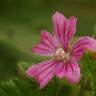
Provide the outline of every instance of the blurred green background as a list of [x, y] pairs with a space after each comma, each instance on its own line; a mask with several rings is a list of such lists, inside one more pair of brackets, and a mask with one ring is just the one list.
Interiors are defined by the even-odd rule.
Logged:
[[[75, 15], [78, 19], [77, 24], [77, 29], [76, 36], [87, 35], [93, 36], [93, 34], [96, 35], [96, 0], [0, 0], [0, 81], [5, 80], [7, 80], [12, 77], [17, 75], [23, 78], [21, 73], [17, 71], [20, 71], [17, 64], [20, 63], [20, 67], [22, 64], [22, 62], [27, 66], [31, 65], [33, 63], [37, 63], [43, 60], [43, 57], [37, 56], [33, 54], [32, 55], [31, 49], [34, 44], [38, 42], [39, 38], [40, 31], [46, 29], [50, 32], [52, 32], [52, 22], [51, 18], [54, 13], [54, 12], [58, 11], [64, 14], [67, 17]], [[29, 95], [28, 96], [33, 96], [30, 94], [33, 94], [31, 91], [31, 90], [36, 90], [33, 92], [36, 92], [34, 94], [37, 94], [38, 90], [31, 86], [31, 84], [27, 82], [27, 83], [23, 80], [15, 80], [11, 81], [10, 79], [9, 83], [4, 82], [4, 84], [3, 84], [0, 82], [0, 96], [26, 96], [28, 93]], [[63, 89], [59, 92], [63, 93], [62, 92], [67, 96], [66, 93], [67, 93], [71, 94], [69, 88], [69, 87], [64, 85], [62, 88]], [[81, 91], [80, 96], [92, 96], [87, 94], [91, 93], [87, 90], [88, 91], [86, 94], [88, 95], [83, 95], [82, 90], [86, 90], [82, 86], [84, 86], [86, 79], [82, 85], [81, 85], [80, 93]], [[48, 96], [55, 96], [50, 93], [54, 88], [54, 86], [52, 90], [50, 88], [47, 90]], [[86, 74], [87, 77], [88, 75], [87, 70], [85, 75], [84, 73], [84, 78]], [[76, 86], [76, 89], [75, 87], [72, 89], [77, 90], [78, 90]], [[6, 95], [5, 92], [9, 93], [9, 95]], [[16, 90], [12, 87], [15, 86]], [[41, 95], [35, 95], [38, 96], [43, 96]], [[23, 87], [25, 86], [26, 88], [24, 89]], [[23, 93], [23, 95], [19, 95], [22, 93]], [[49, 86], [53, 86], [54, 85], [49, 85]], [[90, 85], [88, 84], [86, 83], [86, 85]], [[75, 93], [78, 91], [74, 91]], [[56, 84], [55, 87], [57, 87]], [[55, 92], [57, 90], [56, 88]], [[21, 91], [21, 93], [18, 92]], [[18, 89], [17, 87], [18, 85]]]
[[32, 54], [31, 49], [32, 45], [34, 45], [39, 39], [39, 35], [41, 30], [47, 29], [50, 32], [52, 32], [52, 24], [51, 20], [52, 14], [56, 11], [62, 12], [64, 15], [68, 17], [73, 15], [77, 17], [78, 18], [77, 27], [77, 31], [76, 35], [79, 36], [84, 35], [88, 35], [92, 36], [93, 32], [95, 35], [96, 27], [96, 0], [0, 0], [0, 80], [8, 78], [17, 72], [17, 67], [16, 63], [20, 61], [30, 62], [36, 63], [41, 60], [34, 55]]

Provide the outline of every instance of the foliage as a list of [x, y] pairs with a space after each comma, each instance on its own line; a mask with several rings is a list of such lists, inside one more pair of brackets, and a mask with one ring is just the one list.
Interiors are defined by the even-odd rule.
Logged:
[[17, 71], [18, 69], [17, 75], [13, 77], [6, 81], [1, 81], [0, 84], [0, 96], [96, 96], [96, 77], [95, 73], [96, 67], [96, 60], [93, 60], [91, 59], [89, 54], [85, 54], [85, 55], [82, 60], [81, 60], [79, 64], [80, 64], [81, 70], [81, 79], [80, 83], [76, 85], [72, 85], [68, 84], [69, 83], [65, 80], [64, 79], [60, 80], [56, 79], [58, 78], [53, 78], [49, 84], [44, 89], [40, 90], [39, 91], [38, 84], [36, 82], [31, 79], [32, 78], [27, 77], [25, 72], [30, 65], [29, 63], [23, 62], [18, 62], [17, 67], [18, 65]]

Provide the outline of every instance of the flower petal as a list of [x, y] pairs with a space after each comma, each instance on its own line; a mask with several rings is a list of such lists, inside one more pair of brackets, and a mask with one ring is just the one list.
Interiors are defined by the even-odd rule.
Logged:
[[56, 64], [56, 62], [51, 60], [47, 61], [45, 61], [40, 63], [37, 65], [33, 65], [30, 67], [29, 68], [26, 73], [27, 73], [27, 75], [35, 79], [40, 85], [40, 89], [46, 86], [47, 84], [54, 75]]
[[56, 37], [59, 41], [64, 49], [68, 49], [65, 47], [68, 47], [68, 44], [75, 32], [76, 28], [76, 23], [77, 19], [73, 16], [69, 18], [69, 20], [64, 17], [63, 14], [62, 14], [58, 12], [57, 12], [52, 16], [53, 26], [54, 32]]
[[65, 77], [70, 83], [75, 84], [73, 83], [78, 83], [78, 82], [80, 79], [80, 70], [78, 65], [76, 61], [73, 59], [73, 60], [68, 61], [70, 62], [60, 62], [62, 63], [57, 66], [59, 67], [56, 67], [56, 73], [55, 73], [57, 77], [62, 78], [64, 78]]
[[44, 32], [41, 32], [41, 39], [39, 44], [32, 48], [32, 50], [33, 52], [42, 56], [46, 56], [51, 55], [55, 52], [56, 47], [56, 43], [54, 39], [56, 38], [53, 38], [51, 34], [46, 31], [42, 31]]
[[84, 52], [85, 51], [87, 50], [96, 51], [96, 40], [90, 37], [86, 36], [85, 37], [81, 37], [74, 43], [76, 44], [73, 44], [71, 56], [72, 54], [72, 57], [76, 57], [74, 58], [78, 60], [79, 59], [80, 59]]
[[76, 31], [76, 26], [77, 18], [73, 16], [71, 16], [68, 20], [68, 25], [66, 26], [68, 26], [65, 38], [66, 38], [66, 47], [67, 45], [68, 44], [75, 33]]
[[65, 77], [70, 83], [75, 84], [73, 83], [78, 83], [80, 79], [80, 70], [78, 65], [76, 61], [75, 60], [71, 60], [67, 65], [66, 63], [65, 73]]
[[64, 62], [60, 62], [62, 63], [58, 64], [58, 66], [56, 66], [56, 72], [55, 73], [57, 77], [62, 78], [65, 76], [65, 68], [66, 64], [65, 66]]

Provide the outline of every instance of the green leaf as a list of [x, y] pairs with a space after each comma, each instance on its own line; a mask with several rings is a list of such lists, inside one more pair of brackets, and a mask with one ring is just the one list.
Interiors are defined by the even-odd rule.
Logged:
[[25, 62], [18, 62], [18, 74], [15, 78], [15, 75], [14, 78], [10, 79], [7, 81], [2, 81], [0, 84], [0, 96], [72, 96], [73, 93], [73, 96], [76, 96], [76, 94], [72, 92], [75, 92], [77, 87], [76, 88], [72, 86], [71, 86], [67, 83], [66, 83], [64, 79], [60, 81], [56, 78], [54, 78], [50, 81], [46, 87], [40, 90], [38, 85], [37, 82], [33, 81], [31, 78], [27, 77], [25, 73], [27, 68], [29, 68], [27, 67], [31, 65]]
[[96, 70], [94, 69], [96, 69], [95, 65], [96, 67], [96, 60], [92, 60], [90, 57], [90, 54], [86, 53], [85, 56], [84, 56], [82, 61], [81, 62], [81, 73], [82, 75], [80, 85], [79, 96], [88, 96], [86, 95], [91, 96], [96, 96], [96, 74], [95, 76]]
[[67, 82], [66, 82], [65, 78], [63, 79], [54, 78], [49, 82], [47, 86], [40, 90], [39, 87], [39, 86], [36, 81], [33, 80], [33, 79], [26, 76], [26, 71], [31, 64], [32, 63], [24, 62], [18, 62], [17, 67], [17, 75], [12, 78], [8, 79], [10, 80], [0, 82], [0, 96], [96, 96], [96, 74], [95, 76], [96, 71], [95, 68], [96, 60], [92, 60], [90, 59], [90, 55], [88, 54], [86, 54], [80, 62], [79, 65], [80, 63], [81, 75], [81, 80], [79, 84], [75, 85], [71, 85]]

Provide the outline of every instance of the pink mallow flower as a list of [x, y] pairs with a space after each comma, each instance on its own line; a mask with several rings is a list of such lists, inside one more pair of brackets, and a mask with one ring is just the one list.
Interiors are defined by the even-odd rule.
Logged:
[[70, 46], [70, 41], [75, 33], [76, 29], [76, 24], [77, 18], [76, 18], [73, 16], [68, 19], [62, 14], [58, 12], [57, 12], [52, 16], [53, 28], [53, 35], [46, 31], [43, 31], [42, 30], [40, 38], [41, 37], [39, 44], [32, 48], [32, 50], [33, 52], [42, 56], [46, 56], [50, 57], [50, 60], [42, 62], [36, 65], [32, 65], [26, 72], [28, 76], [34, 78], [40, 85], [40, 89], [46, 86], [50, 80], [51, 80], [53, 76], [57, 76], [59, 78], [66, 78], [70, 83], [74, 84], [79, 82], [80, 78], [80, 69], [77, 62], [81, 57], [83, 55], [84, 51], [89, 50], [96, 51], [96, 41], [92, 38], [88, 36], [80, 37], [77, 40], [77, 41]]

